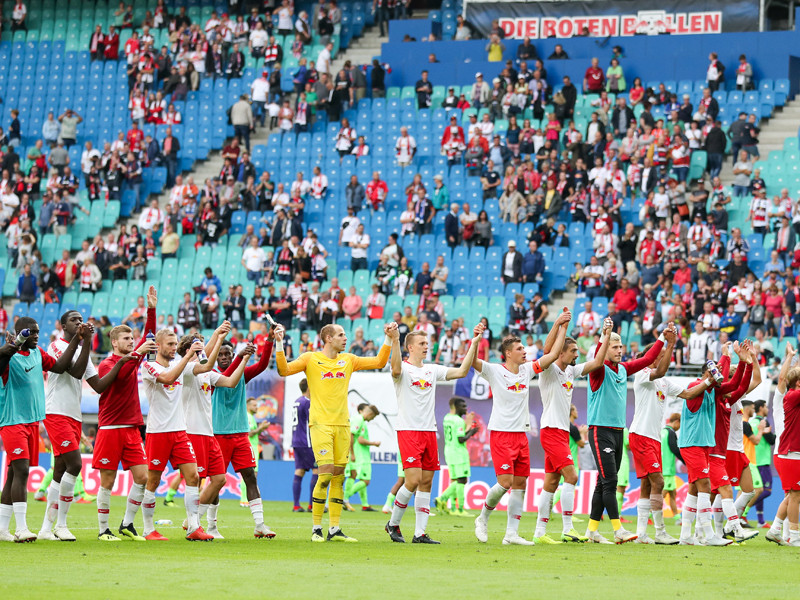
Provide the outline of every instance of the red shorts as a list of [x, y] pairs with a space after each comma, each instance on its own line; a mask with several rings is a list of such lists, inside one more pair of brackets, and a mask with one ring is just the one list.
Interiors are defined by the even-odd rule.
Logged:
[[196, 463], [197, 459], [192, 445], [185, 431], [173, 431], [171, 432], [147, 433], [145, 443], [146, 452], [148, 459], [148, 470], [164, 472], [168, 459], [174, 469], [183, 464]]
[[420, 468], [426, 471], [439, 471], [440, 469], [436, 432], [430, 431], [401, 430], [397, 432], [398, 444], [403, 469], [412, 468]]
[[683, 461], [687, 468], [689, 483], [693, 483], [700, 479], [709, 478], [709, 458], [710, 448], [706, 447], [688, 447], [680, 449]]
[[96, 469], [117, 470], [119, 463], [122, 463], [123, 469], [128, 470], [131, 466], [147, 464], [145, 450], [138, 427], [133, 426], [110, 429], [102, 428], [98, 429], [93, 450], [92, 467]]
[[189, 439], [196, 454], [198, 474], [200, 478], [213, 476], [225, 473], [225, 467], [223, 463], [222, 452], [218, 442], [213, 435], [188, 434]]
[[545, 473], [560, 473], [564, 468], [574, 465], [574, 457], [572, 457], [569, 446], [569, 432], [558, 428], [548, 427], [540, 430], [540, 442], [545, 454]]
[[10, 425], [4, 427], [0, 427], [0, 434], [6, 454], [6, 464], [8, 465], [15, 460], [29, 460], [29, 466], [38, 466], [39, 452], [39, 422]]
[[727, 485], [731, 485], [731, 481], [726, 468], [726, 463], [725, 459], [718, 456], [710, 455], [709, 458], [709, 475], [711, 490], [712, 493], [716, 493], [719, 488]]
[[800, 491], [800, 460], [783, 458], [776, 455], [774, 458], [774, 463], [778, 472], [784, 492], [795, 491]]
[[634, 433], [629, 433], [629, 446], [633, 456], [635, 469], [637, 478], [642, 479], [652, 473], [662, 473], [661, 456], [661, 442], [645, 436]]
[[526, 432], [490, 431], [490, 449], [496, 475], [512, 474], [516, 476], [526, 477], [530, 476], [530, 461], [528, 439]]
[[80, 441], [82, 430], [82, 426], [81, 422], [64, 415], [52, 414], [45, 417], [44, 424], [50, 440], [53, 453], [56, 456], [80, 449]]
[[730, 480], [730, 484], [737, 487], [740, 483], [740, 478], [745, 469], [749, 466], [750, 462], [746, 455], [742, 452], [737, 451], [727, 450], [726, 455], [726, 470]]
[[230, 463], [236, 473], [246, 468], [256, 468], [256, 458], [247, 433], [232, 434], [216, 435], [215, 437], [219, 445], [221, 451], [223, 464], [223, 473], [226, 469]]

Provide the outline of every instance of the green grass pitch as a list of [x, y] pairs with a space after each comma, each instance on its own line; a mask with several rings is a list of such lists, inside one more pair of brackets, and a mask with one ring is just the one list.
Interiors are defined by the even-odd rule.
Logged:
[[[710, 598], [722, 597], [795, 598], [800, 587], [800, 549], [776, 546], [759, 537], [743, 546], [722, 548], [645, 546], [641, 545], [601, 546], [597, 544], [523, 547], [501, 545], [506, 513], [497, 513], [491, 518], [489, 544], [479, 544], [474, 537], [472, 518], [438, 515], [430, 518], [429, 532], [442, 546], [412, 545], [414, 513], [408, 510], [402, 528], [408, 544], [392, 544], [383, 529], [388, 517], [380, 513], [344, 513], [342, 523], [344, 532], [359, 539], [357, 544], [310, 543], [311, 515], [292, 513], [288, 503], [265, 503], [265, 522], [279, 534], [274, 540], [254, 540], [250, 512], [233, 501], [224, 501], [219, 512], [219, 527], [226, 539], [194, 544], [182, 539], [181, 521], [185, 515], [180, 497], [173, 508], [164, 507], [159, 497], [155, 518], [173, 520], [174, 526], [158, 528], [171, 541], [98, 543], [95, 505], [74, 505], [70, 512], [71, 529], [78, 538], [76, 543], [46, 542], [0, 545], [0, 568], [3, 597], [100, 599], [105, 598], [278, 598], [349, 599], [396, 598], [494, 598], [511, 595], [523, 598], [623, 598], [635, 596]], [[45, 504], [31, 501], [28, 516], [30, 530], [38, 531]], [[531, 538], [536, 514], [525, 513], [519, 533]], [[122, 498], [112, 500], [112, 523], [118, 524], [124, 506]], [[549, 526], [551, 532], [560, 531], [560, 518], [555, 514]], [[605, 520], [600, 530], [608, 535], [611, 527]], [[678, 528], [670, 525], [669, 532], [677, 536]], [[583, 531], [586, 517], [576, 528]]]

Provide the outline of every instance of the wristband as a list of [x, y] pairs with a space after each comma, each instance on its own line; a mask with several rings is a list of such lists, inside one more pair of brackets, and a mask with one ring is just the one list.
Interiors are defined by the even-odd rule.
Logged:
[[661, 333], [657, 341], [659, 341], [665, 344], [667, 343], [666, 338], [665, 338], [663, 333]]
[[385, 335], [383, 345], [391, 347], [393, 343], [391, 339], [388, 335]]
[[715, 382], [711, 379], [706, 379], [705, 381], [706, 385], [708, 388], [713, 387], [714, 383]]
[[283, 342], [283, 340], [279, 340], [281, 341], [275, 341], [274, 346], [276, 353], [285, 353]]

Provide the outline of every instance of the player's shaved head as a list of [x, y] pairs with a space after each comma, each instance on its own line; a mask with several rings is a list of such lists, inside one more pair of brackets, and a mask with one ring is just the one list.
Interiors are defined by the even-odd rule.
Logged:
[[327, 343], [332, 337], [336, 335], [339, 329], [342, 329], [342, 327], [334, 324], [330, 324], [324, 326], [320, 331], [320, 338], [323, 344]]
[[76, 315], [80, 317], [82, 322], [82, 317], [81, 313], [76, 310], [69, 310], [64, 312], [60, 318], [60, 320], [62, 327], [66, 327], [68, 320], [72, 317], [70, 316]]

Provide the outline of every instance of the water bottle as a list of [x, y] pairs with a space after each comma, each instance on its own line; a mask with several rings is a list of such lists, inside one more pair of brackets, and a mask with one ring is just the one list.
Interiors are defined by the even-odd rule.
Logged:
[[[146, 360], [152, 362], [156, 360], [156, 351], [154, 350], [147, 354]], [[151, 332], [148, 332], [145, 337], [147, 341], [152, 341], [155, 339], [155, 335]]]
[[20, 331], [16, 336], [14, 344], [18, 347], [22, 347], [27, 341], [30, 336], [30, 329], [26, 328]]
[[[197, 354], [199, 363], [203, 365], [207, 363], [208, 362], [208, 358], [203, 348], [197, 352]], [[193, 343], [201, 341], [200, 339], [195, 337], [193, 340]]]
[[165, 519], [155, 520], [155, 525], [160, 526], [170, 526], [173, 524], [171, 520]]
[[706, 367], [718, 385], [723, 382], [723, 376], [717, 366], [713, 361], [710, 360], [706, 362]]
[[275, 328], [278, 326], [277, 322], [273, 319], [269, 313], [265, 313], [265, 317], [269, 324], [270, 324], [270, 328]]

